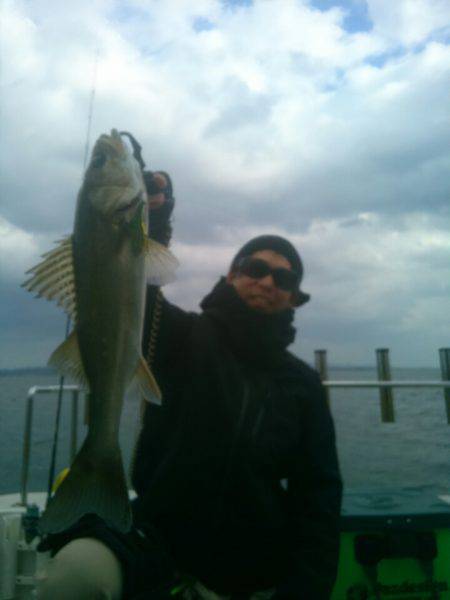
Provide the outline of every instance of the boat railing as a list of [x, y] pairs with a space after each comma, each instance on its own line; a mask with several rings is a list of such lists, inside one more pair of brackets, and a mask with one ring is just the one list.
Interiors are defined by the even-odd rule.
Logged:
[[[352, 387], [379, 387], [381, 419], [383, 423], [391, 423], [395, 422], [395, 410], [393, 392], [392, 387], [444, 387], [444, 396], [445, 408], [447, 419], [447, 423], [450, 424], [450, 387], [441, 383], [450, 381], [450, 347], [444, 347], [439, 349], [439, 360], [441, 375], [441, 381], [435, 383], [421, 380], [417, 382], [407, 381], [392, 381], [390, 359], [390, 352], [389, 348], [376, 348], [375, 352], [376, 358], [376, 366], [377, 380], [373, 382], [352, 382]], [[328, 382], [329, 378], [328, 373], [328, 361], [327, 357], [328, 353], [326, 349], [316, 349], [314, 352], [314, 361], [315, 367], [323, 382]], [[349, 387], [346, 382], [330, 382], [332, 387]], [[326, 394], [329, 403], [329, 390], [327, 389]]]
[[[51, 394], [60, 392], [60, 385], [53, 385], [51, 386], [33, 386], [28, 390], [25, 417], [25, 425], [23, 443], [21, 480], [21, 499], [20, 504], [26, 506], [27, 502], [29, 466], [30, 465], [31, 443], [33, 421], [34, 399], [39, 394]], [[65, 385], [61, 387], [63, 392], [71, 392], [70, 442], [70, 458], [72, 463], [77, 451], [78, 417], [79, 397], [81, 390], [78, 385]], [[63, 394], [62, 397], [68, 397]]]
[[[344, 388], [350, 389], [365, 388], [378, 388], [380, 392], [397, 388], [439, 388], [444, 390], [446, 399], [450, 388], [450, 380], [343, 380], [323, 380], [326, 390]], [[21, 504], [26, 506], [31, 447], [34, 401], [37, 394], [48, 394], [59, 393], [60, 389], [59, 385], [51, 386], [35, 386], [29, 389], [27, 399], [23, 448], [21, 483]], [[70, 458], [72, 462], [77, 452], [77, 440], [79, 396], [82, 390], [77, 385], [63, 385], [62, 391], [71, 393], [70, 441]], [[447, 421], [450, 425], [450, 414], [447, 409]], [[394, 421], [393, 414], [391, 419], [382, 419], [388, 422]], [[385, 398], [381, 397], [382, 403]]]
[[384, 381], [372, 380], [343, 380], [329, 381], [323, 381], [323, 385], [328, 388], [397, 388], [415, 388], [419, 387], [434, 388], [450, 388], [450, 381], [430, 380], [410, 380], [412, 381], [401, 380], [397, 381], [393, 380]]

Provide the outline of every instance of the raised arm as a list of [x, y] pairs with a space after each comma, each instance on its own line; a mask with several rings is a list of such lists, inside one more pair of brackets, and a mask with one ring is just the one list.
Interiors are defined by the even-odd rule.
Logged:
[[[161, 289], [155, 286], [148, 286], [142, 344], [143, 355], [154, 370], [157, 378], [162, 365], [167, 361], [168, 356], [181, 346], [191, 322], [192, 315], [173, 305], [165, 299]], [[167, 173], [159, 171], [154, 173], [145, 170], [144, 177], [148, 194], [149, 216], [149, 237], [164, 245], [169, 246], [172, 234], [171, 217], [175, 203], [172, 183], [170, 177]]]

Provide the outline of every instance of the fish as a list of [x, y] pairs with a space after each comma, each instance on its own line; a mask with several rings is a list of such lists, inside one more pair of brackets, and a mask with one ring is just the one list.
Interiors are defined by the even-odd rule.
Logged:
[[130, 531], [132, 520], [126, 478], [119, 443], [119, 427], [125, 392], [134, 386], [146, 401], [161, 403], [161, 391], [141, 352], [141, 344], [147, 284], [162, 285], [173, 280], [178, 261], [168, 249], [148, 237], [147, 195], [140, 167], [117, 130], [113, 128], [110, 135], [104, 134], [97, 139], [78, 195], [73, 233], [58, 242], [57, 247], [43, 255], [43, 261], [27, 271], [29, 278], [22, 284], [27, 290], [56, 303], [66, 311], [74, 324], [72, 332], [50, 356], [48, 363], [62, 374], [71, 377], [88, 391], [89, 418], [87, 435], [71, 466], [68, 474], [51, 498], [40, 519], [39, 528], [42, 533], [56, 533], [66, 530], [86, 514], [93, 513], [102, 518], [108, 526], [121, 532]]

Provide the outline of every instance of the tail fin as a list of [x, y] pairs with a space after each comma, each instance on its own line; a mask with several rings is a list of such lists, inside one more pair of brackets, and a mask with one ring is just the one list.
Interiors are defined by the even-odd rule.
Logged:
[[54, 496], [50, 501], [39, 522], [39, 528], [42, 533], [56, 533], [67, 529], [79, 520], [85, 514], [94, 513], [101, 517], [110, 527], [122, 532], [128, 531], [131, 527], [131, 512], [121, 454], [118, 446], [108, 453], [99, 455], [92, 450], [92, 446], [87, 439], [77, 455], [68, 475], [58, 488]]

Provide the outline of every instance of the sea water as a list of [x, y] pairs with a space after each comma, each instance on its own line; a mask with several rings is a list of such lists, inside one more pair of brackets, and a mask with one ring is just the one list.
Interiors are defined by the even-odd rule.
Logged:
[[[349, 490], [356, 490], [405, 488], [446, 494], [450, 494], [450, 425], [447, 425], [443, 390], [438, 388], [394, 389], [395, 423], [381, 423], [379, 393], [377, 389], [336, 389], [330, 391], [330, 404], [335, 423], [339, 456], [345, 487]], [[44, 371], [24, 372], [0, 373], [0, 493], [18, 492], [20, 485], [27, 391], [33, 386], [58, 385], [59, 379], [56, 374]], [[54, 435], [57, 400], [57, 394], [38, 394], [35, 398], [28, 486], [29, 491], [46, 490]], [[125, 464], [129, 466], [139, 427], [139, 402], [133, 397], [125, 399], [120, 438]], [[63, 401], [56, 467], [56, 474], [70, 463], [70, 434], [71, 394], [66, 394]], [[376, 380], [375, 369], [366, 368], [348, 369], [329, 369], [329, 380]], [[398, 380], [440, 380], [439, 369], [392, 369], [392, 378]], [[78, 422], [78, 446], [85, 433], [83, 407], [81, 400]]]

